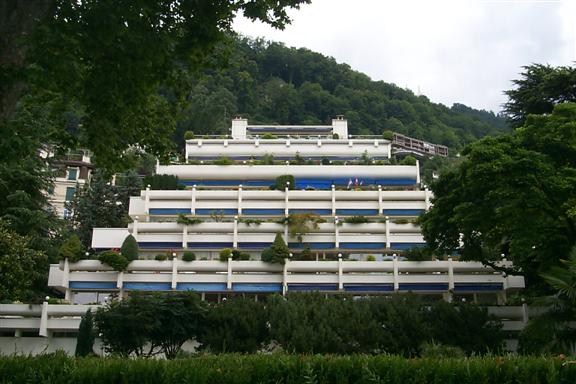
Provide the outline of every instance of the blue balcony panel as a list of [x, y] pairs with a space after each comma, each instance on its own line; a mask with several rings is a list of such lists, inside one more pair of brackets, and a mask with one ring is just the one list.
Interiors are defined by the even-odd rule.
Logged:
[[311, 213], [321, 215], [331, 215], [333, 210], [329, 209], [317, 209], [311, 208], [309, 209], [291, 209], [289, 210], [289, 214], [304, 214]]
[[150, 215], [171, 215], [186, 214], [190, 214], [192, 209], [188, 208], [152, 208], [148, 211]]
[[503, 290], [503, 283], [455, 283], [454, 291], [459, 293], [466, 292], [486, 292], [499, 291]]
[[340, 248], [343, 249], [385, 249], [386, 247], [386, 243], [382, 242], [369, 242], [365, 243], [353, 242], [340, 242]]
[[107, 290], [111, 289], [115, 289], [118, 287], [117, 286], [116, 282], [100, 282], [80, 281], [70, 281], [69, 284], [69, 288], [74, 289], [103, 289]]
[[226, 284], [224, 283], [178, 283], [176, 289], [180, 291], [186, 291], [207, 292], [223, 292], [227, 291]]
[[276, 216], [280, 215], [283, 216], [285, 212], [284, 209], [273, 209], [251, 208], [244, 208], [242, 211], [242, 215], [251, 215], [272, 216]]
[[288, 291], [336, 291], [339, 289], [338, 288], [337, 284], [289, 284], [288, 287]]
[[395, 216], [419, 216], [423, 214], [425, 210], [419, 209], [384, 209], [383, 212], [384, 215]]
[[180, 242], [138, 242], [139, 247], [143, 249], [172, 249], [176, 248], [177, 249], [182, 248], [182, 243]]
[[167, 291], [171, 290], [171, 283], [157, 282], [125, 282], [123, 286], [125, 290], [126, 289], [131, 290], [154, 291]]
[[[187, 186], [197, 185], [204, 186], [237, 186], [241, 184], [248, 187], [266, 187], [275, 184], [275, 179], [263, 180], [241, 179], [216, 180], [212, 179], [208, 180], [189, 179], [187, 180], [181, 180], [180, 183]], [[356, 176], [347, 176], [336, 178], [322, 178], [318, 177], [314, 178], [295, 178], [295, 187], [298, 189], [312, 188], [319, 189], [330, 189], [333, 184], [339, 186], [348, 186], [351, 180], [355, 185]], [[416, 185], [416, 179], [401, 179], [379, 178], [364, 178], [359, 180], [359, 184], [366, 185]]]
[[306, 243], [292, 242], [288, 244], [289, 248], [294, 249], [304, 249], [307, 244], [311, 249], [315, 250], [328, 249], [334, 249], [335, 247], [335, 243], [329, 242], [314, 242]]
[[371, 216], [378, 215], [378, 209], [337, 209], [336, 212], [337, 215], [350, 216]]
[[272, 244], [272, 242], [239, 242], [238, 244], [238, 248], [243, 249], [262, 249], [270, 247]]
[[235, 209], [225, 209], [211, 208], [207, 209], [201, 208], [203, 209], [196, 209], [195, 211], [196, 215], [210, 215], [214, 214], [233, 215], [237, 215], [239, 210]]
[[448, 283], [399, 283], [399, 291], [447, 291], [449, 286]]
[[219, 250], [223, 248], [233, 248], [233, 243], [231, 242], [188, 242], [187, 244], [188, 248], [207, 249], [214, 249]]
[[397, 243], [393, 242], [390, 244], [390, 248], [394, 250], [407, 250], [413, 248], [422, 248], [426, 246], [426, 243]]
[[282, 285], [279, 283], [263, 283], [259, 284], [251, 283], [237, 283], [232, 285], [232, 290], [235, 292], [240, 292], [269, 293], [273, 293], [282, 292]]
[[393, 291], [393, 284], [344, 284], [344, 290], [347, 292], [389, 292]]

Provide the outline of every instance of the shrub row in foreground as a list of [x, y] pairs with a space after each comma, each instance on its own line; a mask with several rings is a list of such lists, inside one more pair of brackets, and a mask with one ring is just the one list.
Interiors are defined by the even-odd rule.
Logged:
[[576, 365], [556, 358], [516, 357], [491, 357], [456, 359], [409, 359], [384, 355], [376, 356], [356, 355], [350, 356], [290, 355], [207, 355], [199, 357], [169, 361], [159, 360], [133, 360], [88, 358], [74, 359], [58, 354], [38, 357], [18, 357], [0, 358], [0, 383], [7, 383], [123, 383], [152, 384], [175, 383], [250, 383], [292, 383], [296, 384], [311, 383], [455, 383], [459, 384], [474, 383], [539, 383], [576, 383]]

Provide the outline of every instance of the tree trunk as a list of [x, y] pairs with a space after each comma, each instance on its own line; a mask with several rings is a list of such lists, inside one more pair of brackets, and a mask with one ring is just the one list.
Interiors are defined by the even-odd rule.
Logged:
[[56, 9], [56, 0], [1, 0], [0, 5], [0, 124], [6, 122], [14, 112], [18, 101], [27, 88], [22, 76], [22, 71], [26, 64], [26, 48], [25, 41], [32, 33], [35, 27], [42, 21], [54, 13]]

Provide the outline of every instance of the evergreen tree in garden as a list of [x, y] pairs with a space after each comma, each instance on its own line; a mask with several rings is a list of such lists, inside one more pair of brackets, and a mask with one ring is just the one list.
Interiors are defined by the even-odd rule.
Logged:
[[75, 356], [79, 357], [83, 357], [90, 356], [93, 352], [93, 347], [95, 339], [95, 332], [94, 327], [93, 316], [90, 308], [82, 318], [79, 328], [75, 353]]
[[65, 240], [59, 248], [58, 255], [61, 260], [67, 259], [71, 262], [76, 262], [82, 259], [83, 255], [83, 247], [81, 242], [77, 235], [72, 234], [69, 238]]
[[73, 213], [71, 222], [78, 236], [85, 247], [91, 247], [92, 230], [96, 227], [110, 228], [119, 227], [124, 227], [128, 221], [127, 212], [128, 207], [124, 207], [122, 200], [117, 188], [110, 183], [101, 172], [96, 172], [90, 184], [86, 184], [78, 190], [69, 206]]
[[281, 234], [277, 233], [274, 241], [271, 247], [272, 258], [271, 262], [276, 263], [284, 263], [284, 260], [289, 258], [290, 252], [288, 247]]
[[133, 235], [129, 234], [124, 240], [121, 247], [120, 252], [125, 258], [129, 261], [137, 260], [139, 256], [139, 247], [137, 242]]

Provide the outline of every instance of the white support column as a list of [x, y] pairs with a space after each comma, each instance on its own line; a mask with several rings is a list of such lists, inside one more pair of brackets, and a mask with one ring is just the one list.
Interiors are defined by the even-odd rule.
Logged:
[[335, 216], [336, 214], [336, 193], [335, 186], [336, 185], [332, 184], [331, 189], [332, 207], [332, 215]]
[[138, 232], [139, 216], [135, 216], [133, 220], [133, 226], [132, 235], [137, 241], [138, 239]]
[[238, 248], [238, 216], [236, 216], [234, 217], [233, 228], [233, 248]]
[[527, 324], [529, 320], [529, 310], [528, 305], [524, 302], [523, 301], [522, 308], [522, 320], [523, 324]]
[[442, 295], [442, 299], [447, 302], [450, 303], [452, 303], [453, 299], [453, 293], [451, 292], [443, 292]]
[[62, 280], [61, 285], [66, 289], [65, 296], [65, 300], [70, 300], [70, 296], [69, 279], [70, 271], [68, 258], [67, 257], [64, 261]]
[[146, 217], [146, 222], [150, 221], [150, 194], [150, 185], [147, 185], [145, 192], [145, 205], [144, 209]]
[[453, 261], [451, 257], [449, 257], [448, 260], [448, 271], [449, 287], [449, 291], [452, 292], [454, 291], [454, 285], [455, 287], [454, 280]]
[[336, 216], [334, 219], [334, 224], [335, 248], [339, 249], [340, 245], [339, 228], [338, 223], [339, 225], [339, 218]]
[[194, 215], [195, 215], [196, 201], [196, 185], [193, 185], [191, 193], [191, 214]]
[[285, 217], [288, 217], [289, 215], [289, 182], [287, 182], [287, 186], [285, 188]]
[[338, 256], [338, 290], [341, 291], [343, 290], [343, 267], [342, 254], [339, 253]]
[[123, 288], [124, 273], [123, 271], [119, 271], [117, 275], [117, 284], [116, 284], [118, 289], [122, 290]]
[[233, 275], [232, 264], [232, 258], [230, 257], [228, 258], [227, 271], [227, 290], [231, 290], [232, 288], [232, 279]]
[[393, 287], [395, 292], [397, 292], [399, 289], [399, 277], [398, 264], [398, 260], [396, 255], [394, 255], [393, 258]]
[[386, 216], [385, 221], [385, 227], [386, 245], [386, 249], [390, 249], [391, 248], [390, 231], [390, 221], [388, 216]]
[[171, 289], [174, 290], [177, 288], [178, 276], [178, 259], [175, 255], [172, 260], [172, 272], [171, 285]]
[[282, 288], [282, 294], [285, 296], [288, 290], [287, 278], [288, 274], [288, 269], [289, 259], [284, 259], [283, 273]]
[[187, 225], [183, 225], [182, 234], [182, 248], [186, 249], [187, 248], [188, 236], [188, 227]]
[[48, 337], [48, 305], [49, 307], [48, 301], [49, 297], [47, 296], [45, 300], [42, 304], [41, 315], [39, 330], [39, 335], [44, 337]]
[[425, 207], [427, 212], [429, 210], [431, 206], [430, 199], [430, 192], [428, 188], [427, 186], [425, 189]]
[[238, 215], [241, 216], [242, 216], [242, 195], [243, 187], [241, 183], [238, 188]]
[[417, 160], [416, 163], [417, 172], [416, 177], [417, 175], [417, 179], [416, 181], [417, 185], [419, 185], [421, 181], [420, 178], [420, 171], [419, 160]]
[[383, 214], [383, 199], [382, 186], [380, 185], [378, 185], [378, 214], [381, 215]]

